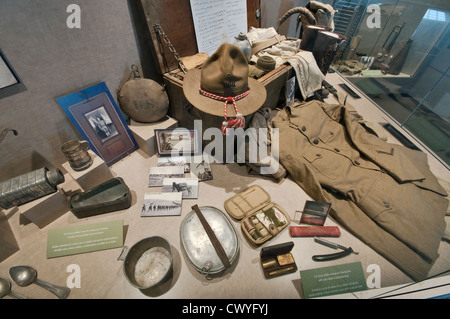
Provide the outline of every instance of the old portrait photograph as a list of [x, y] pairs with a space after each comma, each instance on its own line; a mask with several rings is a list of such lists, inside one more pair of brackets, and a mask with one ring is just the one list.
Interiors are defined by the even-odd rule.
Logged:
[[117, 135], [118, 132], [111, 119], [106, 111], [104, 105], [98, 108], [85, 114], [86, 119], [88, 120], [91, 126], [95, 131], [98, 137], [102, 142], [107, 140], [112, 137]]

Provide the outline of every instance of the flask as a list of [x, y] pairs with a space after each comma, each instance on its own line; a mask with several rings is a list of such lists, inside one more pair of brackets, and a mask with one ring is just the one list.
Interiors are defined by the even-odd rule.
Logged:
[[240, 32], [236, 38], [235, 36], [235, 40], [232, 44], [240, 48], [244, 54], [247, 60], [247, 62], [251, 60], [250, 59], [252, 55], [251, 51], [251, 47], [250, 43], [247, 38], [246, 34], [242, 32]]
[[27, 173], [21, 175], [2, 182], [0, 182], [0, 206], [4, 209], [8, 209], [12, 207], [21, 205], [50, 194], [56, 192], [57, 188], [55, 187], [59, 184], [63, 183], [65, 179], [63, 173], [58, 169], [49, 170], [48, 168], [44, 167], [43, 168]]

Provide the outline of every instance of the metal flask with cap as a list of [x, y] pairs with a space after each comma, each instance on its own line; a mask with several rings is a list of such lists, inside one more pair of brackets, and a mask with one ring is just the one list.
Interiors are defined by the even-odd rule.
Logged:
[[19, 206], [53, 193], [57, 191], [57, 185], [63, 183], [65, 179], [63, 173], [58, 169], [49, 169], [45, 167], [29, 172], [2, 182], [0, 182], [0, 206], [5, 209], [8, 209], [15, 206]]
[[250, 42], [249, 42], [245, 33], [241, 32], [235, 38], [234, 42], [232, 44], [240, 48], [241, 50], [244, 54], [247, 60], [248, 61], [249, 61], [252, 55]]

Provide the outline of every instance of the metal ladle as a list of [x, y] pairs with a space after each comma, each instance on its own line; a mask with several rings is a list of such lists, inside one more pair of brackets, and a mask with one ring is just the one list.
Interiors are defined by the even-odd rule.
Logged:
[[20, 295], [16, 294], [11, 291], [11, 284], [9, 281], [2, 278], [0, 278], [0, 298], [4, 298], [3, 297], [8, 295], [14, 298], [19, 299], [28, 299]]
[[57, 286], [37, 279], [37, 271], [33, 268], [29, 266], [16, 266], [10, 268], [9, 273], [12, 280], [18, 285], [24, 287], [34, 283], [46, 289], [54, 294], [61, 299], [64, 299], [68, 297], [70, 293], [70, 289], [69, 288]]

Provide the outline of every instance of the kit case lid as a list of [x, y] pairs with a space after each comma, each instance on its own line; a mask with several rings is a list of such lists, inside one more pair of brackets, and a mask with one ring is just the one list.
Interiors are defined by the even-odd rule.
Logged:
[[270, 203], [271, 199], [270, 196], [264, 189], [257, 185], [254, 185], [247, 188], [241, 192], [230, 198], [225, 201], [224, 204], [226, 210], [234, 219], [240, 220], [247, 216], [248, 216], [264, 207], [265, 206]]
[[288, 253], [293, 249], [294, 244], [291, 240], [290, 242], [287, 242], [270, 246], [264, 247], [261, 249], [260, 254], [260, 258], [262, 259], [270, 257], [274, 257]]

